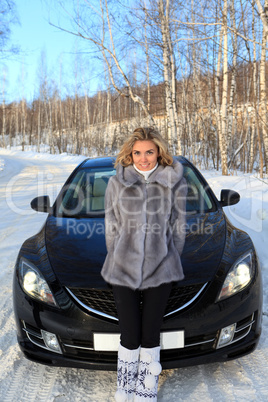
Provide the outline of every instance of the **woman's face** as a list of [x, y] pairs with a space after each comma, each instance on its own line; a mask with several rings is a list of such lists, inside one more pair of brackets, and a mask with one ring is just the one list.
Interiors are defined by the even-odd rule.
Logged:
[[135, 142], [133, 146], [132, 153], [133, 162], [138, 169], [142, 171], [147, 171], [153, 169], [156, 165], [159, 154], [157, 146], [152, 141], [148, 140], [140, 141], [139, 140]]

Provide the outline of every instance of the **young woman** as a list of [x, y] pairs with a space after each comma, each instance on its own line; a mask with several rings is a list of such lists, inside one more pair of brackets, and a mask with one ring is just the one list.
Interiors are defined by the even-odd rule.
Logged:
[[103, 278], [113, 286], [113, 292], [118, 314], [121, 336], [118, 357], [117, 391], [115, 397], [116, 401], [157, 401], [158, 377], [161, 371], [160, 358], [160, 331], [167, 302], [172, 286], [172, 282], [182, 280], [184, 276], [180, 258], [184, 245], [185, 237], [185, 212], [187, 185], [183, 175], [183, 166], [178, 162], [173, 160], [162, 137], [154, 128], [137, 128], [124, 144], [116, 159], [116, 175], [109, 180], [105, 197], [105, 221], [107, 256], [102, 271]]

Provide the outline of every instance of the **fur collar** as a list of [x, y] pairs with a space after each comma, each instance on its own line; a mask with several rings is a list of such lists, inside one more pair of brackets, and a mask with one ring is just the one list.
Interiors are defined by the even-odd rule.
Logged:
[[[148, 182], [153, 183], [158, 183], [164, 187], [172, 188], [182, 179], [183, 173], [183, 167], [181, 163], [173, 159], [173, 165], [164, 167], [165, 166], [159, 165], [155, 171], [148, 177]], [[138, 182], [142, 183], [146, 180], [134, 169], [133, 165], [127, 166], [129, 167], [124, 167], [119, 164], [116, 169], [116, 175], [120, 183], [127, 187], [129, 187]]]

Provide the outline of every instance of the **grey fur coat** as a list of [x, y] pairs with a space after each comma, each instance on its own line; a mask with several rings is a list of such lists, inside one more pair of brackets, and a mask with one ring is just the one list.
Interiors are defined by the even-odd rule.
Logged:
[[173, 165], [164, 167], [160, 164], [147, 180], [136, 171], [132, 165], [125, 168], [120, 165], [117, 166], [116, 175], [110, 178], [105, 195], [105, 226], [106, 244], [108, 252], [101, 273], [106, 282], [115, 285], [127, 286], [132, 289], [144, 289], [175, 281], [182, 280], [184, 276], [180, 258], [185, 241], [186, 219], [185, 215], [187, 184], [183, 176], [183, 166], [175, 160]]

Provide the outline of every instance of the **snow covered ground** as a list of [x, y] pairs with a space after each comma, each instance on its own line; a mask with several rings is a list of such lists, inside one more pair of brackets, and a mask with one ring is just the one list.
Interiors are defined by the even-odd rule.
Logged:
[[[113, 401], [116, 384], [116, 373], [65, 368], [53, 368], [33, 363], [25, 359], [17, 346], [14, 320], [12, 310], [12, 284], [13, 268], [19, 248], [24, 240], [38, 231], [45, 220], [46, 214], [36, 213], [30, 209], [29, 203], [34, 196], [48, 194], [54, 199], [65, 180], [73, 169], [84, 157], [61, 155], [38, 154], [33, 152], [23, 152], [0, 149], [0, 209], [1, 213], [0, 226], [0, 401], [55, 402], [83, 402], [92, 401], [100, 402]], [[241, 194], [240, 204], [225, 209], [231, 221], [237, 226], [249, 232], [257, 249], [262, 267], [264, 288], [263, 332], [258, 348], [253, 354], [234, 361], [222, 364], [217, 363], [181, 369], [165, 370], [160, 376], [158, 400], [166, 402], [181, 401], [215, 401], [219, 402], [244, 401], [268, 401], [268, 395], [268, 261], [268, 179], [261, 180], [253, 175], [238, 174], [224, 178], [219, 172], [205, 171], [204, 175], [218, 196], [221, 188], [232, 188]]]

